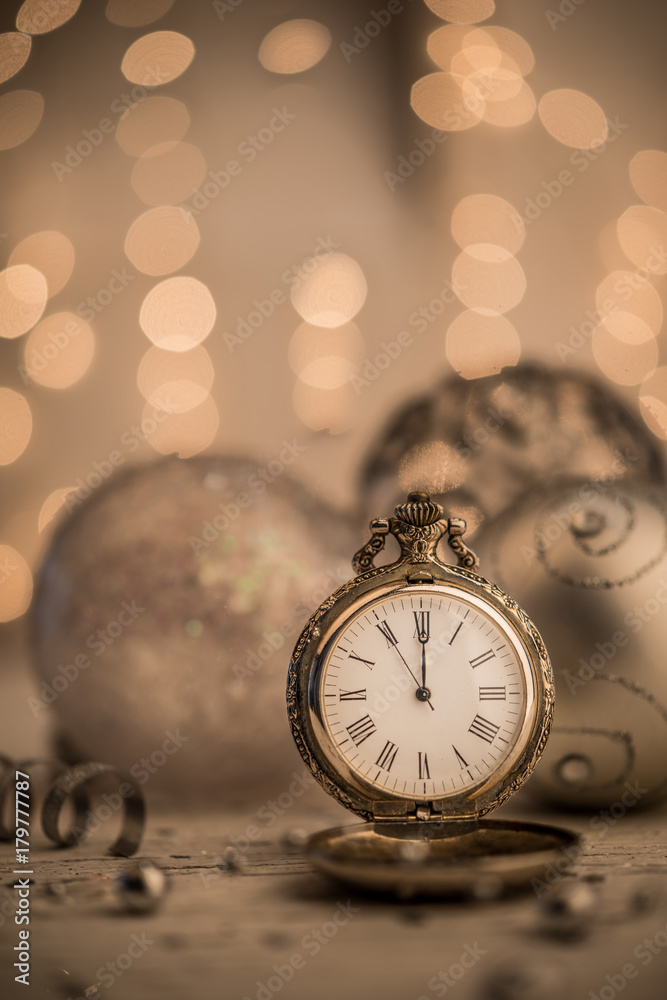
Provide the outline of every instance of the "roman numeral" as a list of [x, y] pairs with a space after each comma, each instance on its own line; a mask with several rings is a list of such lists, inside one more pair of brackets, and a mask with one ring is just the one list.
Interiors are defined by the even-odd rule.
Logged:
[[387, 741], [376, 762], [377, 765], [389, 772], [390, 771], [398, 752], [398, 747], [390, 741]]
[[499, 731], [500, 727], [489, 721], [477, 714], [470, 726], [468, 731], [490, 744], [493, 740]]
[[457, 759], [458, 759], [461, 769], [466, 768], [469, 766], [468, 764], [456, 748], [452, 744], [452, 749], [453, 749]]
[[375, 664], [375, 661], [371, 661], [359, 656], [351, 650], [348, 655], [349, 658], [352, 658], [364, 664], [371, 670]]
[[462, 620], [458, 625], [456, 629], [448, 643], [451, 646], [455, 639], [463, 625], [463, 624]]
[[419, 779], [423, 779], [427, 778], [430, 779], [430, 773], [427, 754], [426, 752], [418, 752], [418, 772]]
[[429, 639], [430, 631], [430, 611], [421, 611], [413, 613], [415, 620], [415, 631], [414, 635], [421, 641], [424, 642]]
[[488, 650], [469, 661], [472, 668], [478, 667], [486, 662], [491, 659], [495, 657], [495, 652], [491, 649]]
[[506, 686], [484, 686], [486, 687], [479, 686], [479, 700], [506, 700]]
[[348, 727], [346, 727], [350, 737], [357, 747], [376, 732], [376, 725], [369, 715], [367, 714]]
[[387, 641], [389, 648], [398, 644], [398, 641], [385, 619], [385, 622], [379, 622], [376, 626], [384, 636]]
[[367, 695], [365, 687], [364, 689], [352, 691], [345, 691], [341, 690], [339, 693], [339, 698], [340, 702], [347, 701], [366, 700]]

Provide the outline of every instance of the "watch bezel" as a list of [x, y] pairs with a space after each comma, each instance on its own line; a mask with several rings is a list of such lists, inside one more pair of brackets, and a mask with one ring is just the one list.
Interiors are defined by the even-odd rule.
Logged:
[[[511, 598], [495, 585], [468, 569], [447, 564], [432, 556], [426, 563], [418, 564], [404, 560], [386, 567], [375, 568], [354, 578], [329, 597], [314, 613], [301, 634], [291, 660], [288, 678], [288, 712], [295, 741], [307, 766], [324, 789], [350, 810], [366, 819], [399, 818], [420, 811], [438, 819], [468, 819], [482, 815], [499, 806], [528, 779], [541, 755], [549, 732], [553, 711], [553, 681], [550, 662], [543, 642], [533, 623]], [[350, 769], [330, 738], [319, 710], [319, 677], [326, 662], [327, 651], [339, 633], [362, 607], [399, 589], [413, 588], [449, 587], [490, 613], [516, 640], [512, 643], [523, 655], [522, 667], [532, 679], [533, 699], [527, 706], [523, 724], [510, 753], [491, 776], [459, 792], [440, 797], [407, 797], [370, 785]]]

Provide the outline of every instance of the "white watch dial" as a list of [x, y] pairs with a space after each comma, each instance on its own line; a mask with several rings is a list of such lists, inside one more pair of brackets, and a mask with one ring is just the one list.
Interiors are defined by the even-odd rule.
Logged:
[[356, 614], [335, 639], [323, 664], [319, 692], [323, 721], [336, 748], [353, 772], [375, 787], [396, 796], [423, 800], [456, 794], [488, 780], [512, 752], [523, 727], [527, 704], [533, 695], [527, 660], [510, 628], [470, 599], [434, 589], [411, 587], [378, 599]]

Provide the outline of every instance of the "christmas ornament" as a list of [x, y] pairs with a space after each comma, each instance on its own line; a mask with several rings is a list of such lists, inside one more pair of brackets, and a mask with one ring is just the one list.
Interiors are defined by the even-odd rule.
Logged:
[[[356, 577], [336, 591], [310, 618], [295, 647], [289, 671], [287, 701], [293, 736], [307, 766], [329, 794], [368, 823], [318, 833], [310, 840], [309, 857], [320, 870], [364, 888], [387, 890], [399, 895], [469, 893], [480, 878], [497, 877], [505, 887], [524, 884], [577, 838], [563, 831], [533, 825], [491, 822], [480, 818], [510, 797], [531, 774], [547, 742], [553, 707], [552, 669], [541, 637], [514, 600], [476, 574], [477, 558], [464, 542], [465, 521], [443, 517], [442, 508], [417, 491], [396, 508], [395, 517], [371, 521], [371, 538], [352, 560]], [[400, 543], [400, 555], [394, 563], [377, 568], [373, 564], [390, 533]], [[445, 534], [459, 565], [445, 565], [435, 551]]]
[[477, 543], [499, 584], [510, 589], [535, 620], [549, 646], [554, 668], [557, 699], [551, 742], [529, 787], [552, 803], [606, 810], [590, 822], [593, 830], [602, 835], [632, 808], [661, 798], [667, 789], [667, 674], [663, 660], [667, 639], [667, 508], [663, 492], [631, 484], [592, 480], [529, 493], [514, 509], [483, 528]]
[[520, 364], [497, 375], [470, 380], [452, 376], [441, 383], [431, 394], [412, 401], [394, 416], [367, 458], [361, 472], [360, 489], [365, 514], [392, 507], [408, 489], [426, 489], [448, 510], [467, 518], [471, 535], [484, 518], [498, 516], [529, 488], [570, 475], [585, 478], [663, 482], [663, 463], [656, 441], [641, 422], [621, 401], [587, 375]]
[[338, 554], [354, 543], [347, 523], [288, 477], [287, 469], [301, 454], [298, 442], [288, 442], [266, 463], [223, 457], [169, 458], [148, 466], [123, 470], [97, 489], [92, 484], [67, 497], [65, 513], [41, 569], [32, 612], [34, 659], [40, 682], [39, 695], [30, 702], [35, 714], [51, 714], [68, 758], [98, 757], [121, 766], [152, 793], [165, 790], [207, 800], [224, 792], [227, 803], [252, 801], [289, 784], [298, 759], [276, 706], [283, 699], [285, 655], [310, 612], [348, 575]]

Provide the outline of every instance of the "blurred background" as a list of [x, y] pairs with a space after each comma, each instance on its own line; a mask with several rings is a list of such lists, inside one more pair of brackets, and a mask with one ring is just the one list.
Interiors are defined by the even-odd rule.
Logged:
[[[508, 508], [521, 489], [566, 474], [593, 481], [632, 473], [649, 483], [662, 482], [663, 441], [667, 438], [667, 375], [661, 347], [663, 277], [667, 270], [667, 137], [657, 95], [664, 92], [663, 11], [657, 3], [632, 12], [619, 0], [537, 3], [532, 0], [396, 0], [373, 9], [355, 0], [109, 1], [31, 0], [4, 4], [0, 16], [0, 173], [3, 197], [0, 230], [0, 620], [3, 750], [15, 756], [43, 749], [63, 718], [71, 757], [91, 752], [129, 764], [139, 746], [120, 752], [125, 730], [112, 721], [135, 707], [158, 678], [168, 690], [144, 736], [149, 747], [170, 724], [197, 719], [215, 687], [210, 730], [242, 704], [262, 639], [287, 621], [294, 637], [314, 606], [341, 581], [369, 516], [382, 516], [405, 488], [427, 487], [468, 517], [473, 532]], [[145, 565], [144, 593], [168, 595], [141, 619], [142, 647], [129, 629], [108, 652], [102, 689], [88, 672], [47, 712], [44, 688], [138, 592], [136, 559]], [[257, 686], [272, 677], [257, 727], [280, 713], [278, 742], [289, 743], [280, 700], [290, 641], [273, 646]], [[212, 549], [223, 559], [225, 534], [251, 542], [268, 523], [279, 532], [273, 556], [251, 575], [257, 551], [237, 548], [237, 566], [207, 565]], [[40, 563], [59, 530], [36, 610], [27, 614]], [[181, 525], [172, 516], [195, 491], [214, 493], [215, 504], [197, 499]], [[289, 565], [292, 578], [287, 598], [264, 585]], [[133, 479], [129, 471], [165, 456], [153, 479]], [[233, 504], [248, 486], [253, 509], [237, 518]], [[177, 619], [180, 647], [164, 649], [166, 627]], [[183, 582], [198, 574], [191, 607], [183, 611]], [[169, 556], [178, 550], [197, 566], [174, 569]], [[211, 596], [210, 624], [195, 605]], [[489, 416], [501, 429], [488, 450]], [[39, 674], [26, 668], [31, 638]], [[201, 755], [219, 748], [212, 735]], [[177, 460], [196, 458], [185, 474]]]

